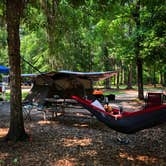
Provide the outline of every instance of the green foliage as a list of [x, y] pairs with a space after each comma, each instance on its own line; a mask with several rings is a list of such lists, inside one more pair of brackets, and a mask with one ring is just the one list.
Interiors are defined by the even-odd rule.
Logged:
[[[29, 32], [29, 34], [23, 36], [21, 42], [21, 51], [22, 55], [25, 59], [27, 61], [35, 67], [39, 69], [42, 72], [47, 71], [48, 67], [49, 68], [46, 58], [43, 57], [47, 57], [47, 52], [48, 48], [46, 39], [45, 38], [45, 34], [43, 30], [42, 29], [38, 29], [40, 30], [33, 32]], [[25, 73], [34, 73], [38, 72], [28, 64], [26, 62], [22, 61], [22, 72]]]
[[[156, 77], [158, 81], [160, 77], [160, 73], [164, 74], [165, 68], [165, 29], [166, 25], [165, 21], [166, 9], [165, 1], [140, 1], [141, 7], [139, 15], [140, 15], [140, 26], [136, 28], [135, 16], [136, 18], [136, 6], [137, 0], [129, 1], [123, 0], [99, 0], [95, 1], [93, 0], [87, 1], [60, 0], [55, 2], [57, 2], [57, 6], [52, 4], [54, 1], [29, 1], [25, 11], [20, 30], [21, 42], [21, 55], [29, 62], [42, 72], [53, 70], [59, 70], [63, 69], [67, 70], [84, 71], [124, 70], [127, 76], [129, 71], [128, 69], [131, 64], [133, 65], [133, 73], [136, 73], [135, 68], [136, 68], [135, 43], [139, 35], [140, 39], [140, 54], [144, 64], [144, 80], [146, 84], [151, 79], [154, 63], [156, 64]], [[6, 34], [3, 21], [0, 30], [0, 64], [8, 65]], [[38, 72], [22, 60], [22, 73], [36, 73]], [[4, 3], [0, 3], [0, 19], [4, 12]], [[121, 73], [119, 77], [123, 77]]]
[[0, 64], [3, 65], [8, 66], [8, 62], [7, 49], [7, 39], [6, 32], [4, 28], [0, 28]]
[[[5, 99], [6, 101], [10, 101], [10, 91], [6, 91], [5, 94]], [[26, 99], [25, 98], [28, 94], [28, 92], [24, 91], [22, 91], [22, 100]], [[0, 93], [0, 98], [2, 98], [2, 95]]]

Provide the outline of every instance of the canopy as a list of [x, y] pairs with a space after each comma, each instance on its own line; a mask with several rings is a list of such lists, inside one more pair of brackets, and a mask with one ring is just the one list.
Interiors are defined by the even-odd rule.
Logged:
[[31, 102], [35, 102], [41, 104], [45, 103], [44, 99], [47, 98], [51, 98], [55, 96], [56, 95], [60, 96], [62, 98], [69, 98], [74, 95], [82, 97], [92, 94], [93, 90], [93, 81], [98, 81], [106, 79], [115, 75], [116, 75], [117, 72], [113, 71], [101, 72], [82, 72], [64, 71], [60, 71], [58, 72], [51, 72], [39, 74], [34, 75], [36, 74], [23, 75], [21, 75], [26, 77], [27, 76], [32, 78], [34, 83], [32, 88], [28, 95], [25, 99], [25, 101]]
[[73, 77], [78, 78], [85, 79], [93, 81], [97, 81], [104, 80], [113, 76], [117, 74], [117, 72], [115, 71], [98, 72], [76, 72], [63, 70], [63, 71], [56, 72], [52, 72], [44, 73], [43, 75], [57, 79], [62, 78], [69, 78]]
[[9, 68], [8, 68], [4, 66], [1, 66], [0, 64], [0, 73], [9, 73]]
[[93, 81], [97, 81], [104, 80], [111, 77], [115, 76], [117, 73], [116, 71], [112, 71], [100, 72], [76, 72], [72, 71], [62, 70], [63, 71], [53, 72], [55, 71], [43, 73], [37, 74], [21, 74], [22, 77], [27, 77], [32, 78], [39, 77], [43, 76], [52, 78], [53, 80], [65, 78], [69, 78], [73, 77], [78, 78], [85, 79]]

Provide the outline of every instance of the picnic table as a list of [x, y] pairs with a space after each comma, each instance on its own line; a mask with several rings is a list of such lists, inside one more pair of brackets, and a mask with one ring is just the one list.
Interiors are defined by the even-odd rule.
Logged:
[[45, 98], [46, 104], [46, 108], [43, 110], [46, 112], [52, 112], [52, 118], [53, 118], [57, 117], [58, 113], [61, 113], [63, 116], [65, 113], [65, 108], [71, 108], [80, 109], [83, 107], [79, 105], [81, 104], [78, 104], [78, 102], [72, 99], [68, 99], [64, 98], [65, 99], [55, 98]]

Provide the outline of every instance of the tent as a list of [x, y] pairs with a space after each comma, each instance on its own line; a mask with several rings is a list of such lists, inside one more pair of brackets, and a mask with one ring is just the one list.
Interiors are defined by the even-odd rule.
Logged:
[[0, 64], [0, 73], [9, 73], [9, 68], [8, 68], [4, 66], [1, 66]]
[[[4, 66], [1, 66], [0, 64], [0, 74], [5, 74], [9, 73], [9, 68], [8, 68]], [[5, 88], [4, 83], [1, 83], [0, 86], [0, 92], [5, 91]]]
[[45, 97], [46, 98], [50, 98], [55, 96], [56, 95], [60, 96], [62, 98], [69, 98], [73, 95], [76, 95], [82, 97], [87, 95], [92, 94], [93, 88], [93, 82], [103, 80], [113, 76], [116, 75], [116, 71], [98, 72], [82, 72], [64, 71], [60, 71], [58, 72], [52, 72], [44, 73], [36, 75], [36, 77], [32, 76], [33, 84], [32, 89], [31, 89], [29, 94], [28, 95], [25, 99], [26, 102], [35, 102], [43, 105]]

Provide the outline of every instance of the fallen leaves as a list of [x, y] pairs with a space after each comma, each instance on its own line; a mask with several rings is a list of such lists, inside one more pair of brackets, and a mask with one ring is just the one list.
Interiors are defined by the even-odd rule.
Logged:
[[[122, 165], [151, 165], [149, 166], [158, 165], [166, 165], [166, 148], [165, 144], [166, 130], [166, 126], [165, 124], [149, 129], [143, 130], [132, 135], [125, 135], [130, 139], [130, 143], [126, 145], [118, 144], [116, 140], [118, 136], [124, 136], [124, 134], [118, 133], [102, 124], [102, 123], [91, 117], [70, 116], [66, 115], [57, 118], [53, 121], [42, 121], [42, 117], [37, 118], [34, 120], [25, 122], [26, 131], [30, 136], [30, 140], [27, 142], [10, 143], [12, 142], [0, 142], [0, 166], [11, 166], [15, 165], [22, 166], [75, 166], [83, 166], [88, 165], [99, 166]], [[6, 136], [8, 129], [9, 121], [1, 120], [0, 137]]]

